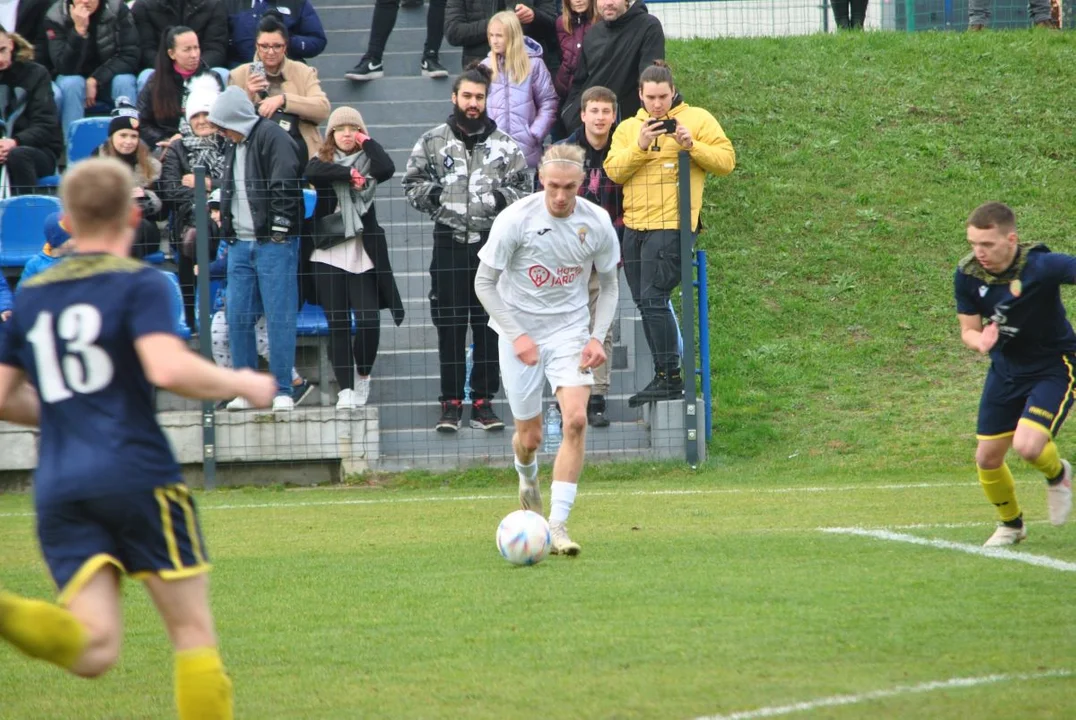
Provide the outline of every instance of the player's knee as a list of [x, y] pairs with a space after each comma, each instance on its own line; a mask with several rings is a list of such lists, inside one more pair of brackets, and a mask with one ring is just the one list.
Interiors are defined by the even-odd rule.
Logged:
[[563, 424], [563, 431], [565, 436], [578, 436], [583, 434], [587, 425], [587, 420], [585, 408], [581, 407], [580, 408], [567, 412], [562, 416]]
[[542, 440], [542, 432], [540, 427], [528, 427], [523, 429], [519, 434], [519, 441], [522, 448], [528, 452], [535, 452], [539, 447]]
[[995, 469], [999, 467], [1003, 464], [1005, 455], [1005, 449], [999, 449], [988, 446], [980, 445], [977, 449], [975, 458], [976, 464], [979, 468], [986, 469]]
[[103, 676], [118, 662], [120, 651], [120, 640], [119, 633], [114, 633], [92, 638], [82, 656], [71, 668], [72, 673], [82, 678], [91, 679]]
[[1014, 437], [1013, 446], [1014, 451], [1023, 459], [1030, 462], [1036, 460], [1042, 452], [1045, 446], [1044, 438], [1033, 436]]

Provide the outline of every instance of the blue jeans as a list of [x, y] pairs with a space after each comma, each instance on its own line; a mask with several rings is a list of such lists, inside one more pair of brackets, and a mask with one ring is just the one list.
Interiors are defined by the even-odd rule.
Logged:
[[270, 371], [278, 383], [278, 395], [291, 396], [292, 369], [295, 358], [298, 293], [297, 277], [299, 246], [299, 237], [292, 237], [283, 243], [261, 242], [240, 240], [230, 247], [227, 259], [226, 318], [229, 326], [228, 334], [235, 368], [257, 368], [257, 357], [255, 326], [264, 309], [267, 325]]
[[[60, 75], [52, 85], [55, 100], [60, 116], [61, 124], [66, 139], [70, 124], [85, 117], [86, 85], [86, 78], [77, 75], [73, 76]], [[136, 89], [136, 80], [133, 74], [114, 75], [110, 88], [98, 88], [97, 104], [93, 107], [102, 111], [111, 108], [117, 98], [126, 96], [134, 106], [137, 100]]]
[[[149, 68], [141, 71], [137, 78], [137, 93], [140, 94], [143, 89], [151, 79], [155, 72], [154, 68]], [[220, 67], [213, 67], [212, 70], [218, 74], [226, 88], [229, 83], [230, 71], [226, 68]]]

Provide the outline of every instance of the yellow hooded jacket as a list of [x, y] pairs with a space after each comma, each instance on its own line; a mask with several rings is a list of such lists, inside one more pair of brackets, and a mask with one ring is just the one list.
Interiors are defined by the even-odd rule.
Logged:
[[[679, 229], [679, 212], [677, 190], [677, 157], [681, 147], [670, 134], [657, 137], [658, 150], [642, 150], [637, 143], [642, 126], [651, 116], [642, 108], [635, 116], [622, 121], [615, 130], [604, 165], [609, 178], [624, 187], [624, 223], [629, 229], [646, 230]], [[693, 140], [690, 156], [690, 179], [692, 230], [698, 229], [706, 173], [722, 176], [730, 174], [735, 166], [735, 150], [717, 120], [707, 111], [681, 102], [670, 109], [667, 117], [674, 118], [689, 129]]]

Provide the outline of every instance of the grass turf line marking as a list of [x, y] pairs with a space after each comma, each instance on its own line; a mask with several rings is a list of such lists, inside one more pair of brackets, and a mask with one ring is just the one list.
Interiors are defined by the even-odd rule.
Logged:
[[[871, 486], [814, 486], [761, 489], [755, 488], [733, 488], [698, 490], [687, 489], [669, 490], [641, 490], [624, 492], [600, 491], [586, 493], [586, 497], [709, 495], [740, 494], [783, 494], [836, 492], [878, 490], [901, 490], [964, 487], [969, 483], [909, 483]], [[289, 508], [329, 506], [368, 505], [438, 502], [504, 501], [514, 499], [517, 495], [484, 494], [450, 497], [427, 496], [412, 498], [401, 497], [393, 498], [368, 498], [362, 499], [213, 505], [199, 502], [199, 511], [220, 510]], [[33, 512], [2, 512], [0, 518], [35, 517]]]
[[1076, 673], [1070, 670], [1055, 670], [1046, 672], [1029, 674], [1000, 674], [926, 682], [914, 685], [901, 685], [888, 689], [872, 691], [866, 693], [834, 696], [780, 706], [774, 706], [722, 715], [702, 716], [695, 720], [754, 720], [758, 718], [768, 718], [815, 710], [821, 708], [845, 706], [906, 695], [927, 693], [941, 690], [969, 688], [997, 683], [1071, 677]]
[[875, 530], [851, 527], [849, 528], [820, 528], [820, 532], [866, 537], [962, 552], [983, 557], [1014, 561], [1065, 572], [1076, 572], [1076, 563], [1068, 562], [1045, 556], [1022, 553], [1003, 547], [988, 547], [939, 539], [923, 538], [912, 535], [884, 530]]

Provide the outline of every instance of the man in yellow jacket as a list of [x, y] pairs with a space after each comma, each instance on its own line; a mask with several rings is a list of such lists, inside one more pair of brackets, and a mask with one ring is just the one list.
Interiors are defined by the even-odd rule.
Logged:
[[670, 304], [670, 293], [680, 282], [681, 251], [690, 248], [681, 248], [678, 197], [678, 153], [685, 149], [690, 155], [690, 193], [692, 236], [698, 234], [704, 182], [707, 174], [728, 175], [735, 167], [735, 150], [717, 121], [708, 111], [685, 104], [676, 90], [670, 69], [659, 60], [640, 75], [639, 94], [643, 106], [634, 117], [623, 120], [615, 131], [604, 166], [609, 177], [624, 188], [624, 269], [633, 300], [639, 309], [655, 369], [655, 379], [628, 400], [632, 408], [648, 402], [682, 398], [684, 383], [680, 368], [678, 332]]

